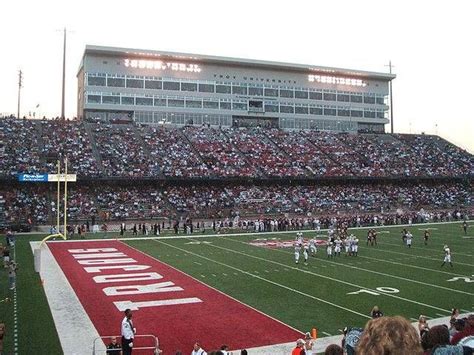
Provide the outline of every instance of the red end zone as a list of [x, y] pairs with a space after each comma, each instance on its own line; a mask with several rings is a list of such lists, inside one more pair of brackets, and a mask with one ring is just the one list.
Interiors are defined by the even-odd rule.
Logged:
[[[123, 310], [127, 308], [134, 310], [133, 320], [138, 334], [152, 334], [158, 337], [165, 354], [170, 354], [179, 349], [185, 352], [191, 351], [194, 342], [199, 339], [206, 350], [218, 349], [222, 344], [227, 344], [233, 349], [241, 349], [295, 341], [301, 333], [209, 287], [157, 260], [117, 241], [73, 242], [48, 243], [48, 246], [78, 297], [89, 317], [100, 335], [120, 334], [120, 324], [123, 318]], [[143, 345], [136, 341], [135, 346]]]

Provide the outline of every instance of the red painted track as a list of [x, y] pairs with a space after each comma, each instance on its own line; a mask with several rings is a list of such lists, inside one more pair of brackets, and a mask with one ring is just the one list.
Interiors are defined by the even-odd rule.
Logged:
[[[104, 241], [90, 242], [73, 242], [47, 243], [50, 249], [100, 335], [120, 334], [120, 324], [124, 314], [112, 302], [130, 300], [134, 302], [183, 298], [199, 298], [203, 302], [188, 304], [147, 307], [134, 311], [133, 316], [134, 325], [137, 329], [137, 334], [154, 334], [160, 339], [160, 348], [164, 350], [164, 354], [173, 354], [179, 348], [185, 353], [191, 352], [194, 341], [200, 340], [206, 350], [218, 349], [222, 344], [228, 344], [231, 349], [241, 349], [295, 341], [301, 334], [293, 329], [201, 283], [181, 272], [118, 241]], [[73, 256], [69, 249], [88, 249], [90, 248], [115, 248], [138, 262], [129, 265], [148, 265], [152, 267], [144, 271], [126, 272], [120, 269], [104, 270], [98, 273], [87, 273], [84, 268], [93, 265], [82, 265]], [[183, 289], [182, 291], [166, 292], [131, 295], [120, 295], [108, 296], [103, 292], [104, 287], [134, 285], [144, 285], [168, 281], [172, 282]], [[95, 283], [93, 276], [132, 273], [155, 272], [164, 277], [159, 280]], [[136, 341], [136, 346], [144, 345]]]

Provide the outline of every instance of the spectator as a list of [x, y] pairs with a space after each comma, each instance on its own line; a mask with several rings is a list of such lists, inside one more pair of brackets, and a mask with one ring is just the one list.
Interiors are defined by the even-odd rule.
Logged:
[[458, 319], [455, 324], [455, 328], [457, 323], [458, 324], [459, 324], [457, 329], [460, 329], [462, 325], [463, 324], [459, 321], [464, 321], [464, 326], [462, 330], [458, 331], [458, 333], [454, 334], [452, 338], [451, 339], [451, 344], [458, 344], [459, 341], [464, 338], [470, 336], [474, 336], [474, 314], [470, 314], [465, 321], [463, 320]]
[[370, 320], [366, 325], [357, 347], [357, 354], [370, 355], [404, 355], [408, 354], [415, 355], [421, 355], [423, 351], [420, 343], [418, 334], [409, 321], [404, 318], [399, 316], [393, 317], [381, 317]]
[[201, 345], [199, 341], [196, 341], [193, 346], [193, 352], [192, 350], [191, 355], [207, 355], [207, 352], [201, 348]]
[[4, 340], [6, 329], [5, 324], [1, 319], [0, 321], [0, 355], [3, 355], [4, 345]]
[[304, 355], [306, 354], [305, 349], [305, 343], [303, 339], [298, 339], [296, 343], [296, 347], [292, 350], [292, 355]]
[[113, 336], [112, 338], [111, 336], [111, 342], [107, 345], [106, 349], [107, 348], [106, 354], [109, 355], [120, 355], [122, 354], [121, 349], [121, 347], [119, 343], [117, 343], [117, 337]]
[[343, 348], [336, 344], [332, 344], [328, 346], [327, 346], [325, 350], [324, 355], [343, 355], [344, 353]]
[[376, 304], [371, 311], [371, 315], [372, 319], [378, 318], [383, 316], [382, 310], [381, 312], [379, 308]]
[[424, 336], [422, 335], [429, 330], [429, 328], [426, 317], [422, 315], [419, 316], [418, 324], [418, 328], [420, 336], [420, 337]]

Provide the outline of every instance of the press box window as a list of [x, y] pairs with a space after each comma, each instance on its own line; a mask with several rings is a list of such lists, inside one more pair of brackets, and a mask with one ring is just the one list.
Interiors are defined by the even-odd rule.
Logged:
[[263, 88], [249, 87], [248, 92], [249, 95], [254, 96], [263, 96]]
[[188, 83], [182, 82], [181, 85], [181, 91], [197, 92], [197, 84], [195, 83]]
[[164, 90], [168, 90], [179, 91], [180, 89], [180, 83], [178, 82], [165, 82], [167, 81], [163, 82], [163, 88]]
[[88, 85], [91, 86], [106, 86], [106, 78], [104, 77], [99, 77], [88, 75]]
[[263, 109], [263, 102], [261, 101], [249, 100], [249, 108], [252, 109]]
[[121, 78], [110, 78], [110, 76], [107, 80], [107, 86], [110, 87], [125, 87], [125, 79]]
[[129, 88], [143, 88], [144, 84], [144, 81], [139, 79], [127, 79], [126, 82], [126, 87]]
[[145, 87], [146, 89], [150, 89], [161, 90], [162, 88], [162, 83], [161, 81], [147, 80], [145, 82]]
[[132, 97], [122, 96], [121, 99], [121, 104], [124, 105], [135, 105], [135, 101], [134, 97]]
[[153, 100], [152, 98], [136, 97], [136, 105], [149, 106], [153, 106]]
[[101, 96], [99, 95], [88, 95], [87, 98], [88, 103], [96, 103], [100, 104], [101, 102]]
[[231, 93], [231, 87], [226, 85], [216, 85], [216, 93], [220, 93], [229, 94]]
[[203, 92], [214, 93], [214, 85], [212, 84], [199, 84], [199, 92]]

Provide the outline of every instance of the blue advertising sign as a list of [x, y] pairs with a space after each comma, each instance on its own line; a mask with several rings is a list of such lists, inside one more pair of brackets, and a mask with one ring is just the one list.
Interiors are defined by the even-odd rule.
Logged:
[[18, 181], [23, 182], [48, 182], [48, 174], [18, 174]]

